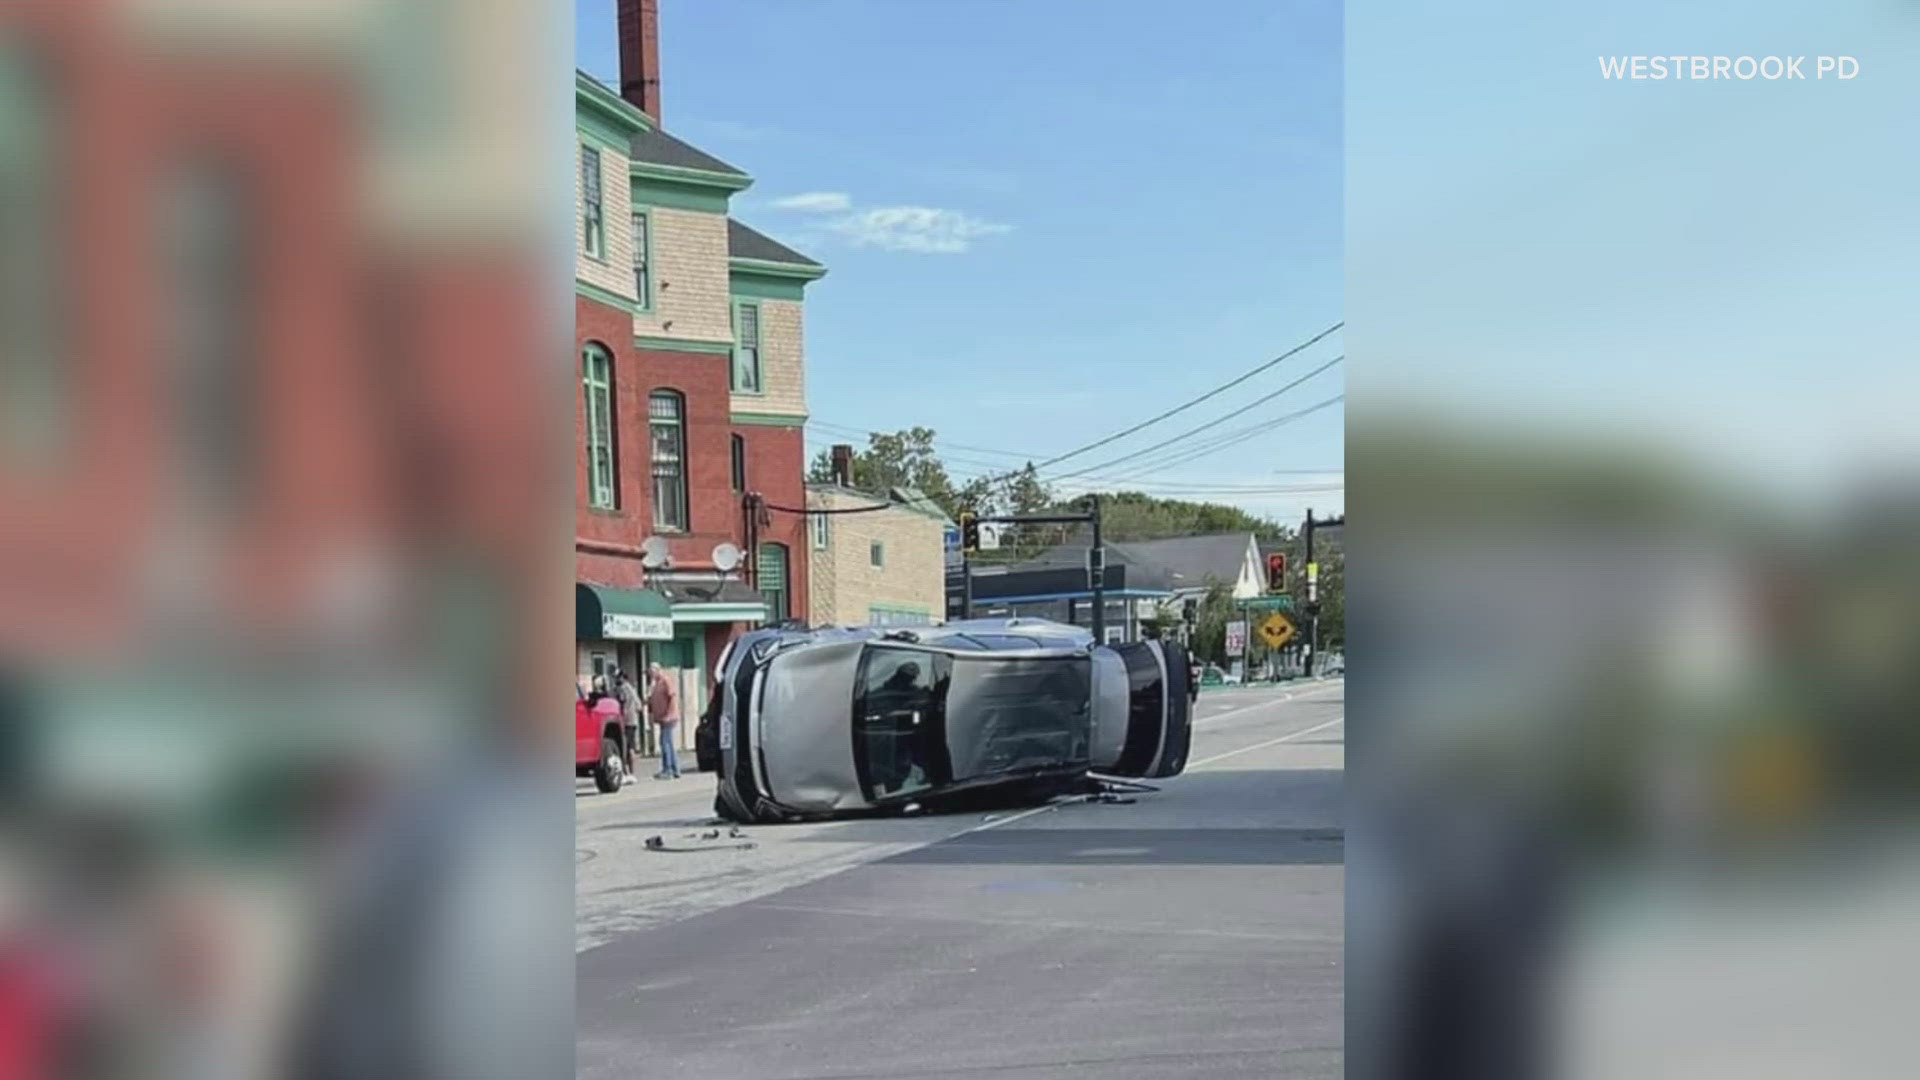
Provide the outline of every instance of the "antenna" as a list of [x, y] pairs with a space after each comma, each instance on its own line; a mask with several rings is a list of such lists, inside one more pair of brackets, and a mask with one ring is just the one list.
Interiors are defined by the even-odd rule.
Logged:
[[716, 568], [723, 574], [728, 573], [737, 568], [743, 560], [743, 553], [740, 548], [729, 542], [722, 542], [714, 547], [711, 554], [712, 561]]
[[643, 567], [651, 570], [665, 567], [671, 564], [668, 541], [664, 537], [655, 536], [647, 538], [640, 546], [642, 554], [641, 560]]

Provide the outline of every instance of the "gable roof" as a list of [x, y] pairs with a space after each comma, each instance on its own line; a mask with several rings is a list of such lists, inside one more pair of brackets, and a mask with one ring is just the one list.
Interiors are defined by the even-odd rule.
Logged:
[[[1211, 580], [1231, 587], [1240, 580], [1254, 534], [1242, 532], [1170, 538], [1150, 541], [1107, 542], [1107, 563], [1131, 565], [1163, 576], [1173, 589], [1200, 589]], [[1075, 526], [1064, 542], [1020, 564], [1018, 569], [1037, 569], [1084, 565], [1089, 538], [1085, 526]]]
[[951, 524], [951, 520], [935, 501], [916, 488], [905, 486], [897, 486], [889, 489], [888, 495], [891, 500], [910, 508], [937, 518], [946, 523]]
[[744, 180], [749, 178], [747, 173], [661, 130], [651, 129], [634, 134], [630, 140], [631, 159], [635, 162], [713, 173], [728, 174]]
[[1180, 588], [1200, 588], [1211, 579], [1230, 586], [1241, 580], [1249, 553], [1254, 547], [1253, 534], [1241, 532], [1182, 537], [1129, 543], [1127, 547], [1134, 557], [1167, 570]]
[[728, 217], [729, 257], [736, 259], [750, 259], [758, 261], [790, 264], [801, 267], [825, 269], [821, 264], [755, 230], [734, 218]]
[[833, 482], [807, 481], [804, 488], [810, 493], [835, 494], [857, 498], [862, 501], [858, 505], [889, 503], [893, 509], [912, 512], [948, 524], [953, 524], [938, 504], [913, 487], [891, 487], [883, 494], [845, 486]]

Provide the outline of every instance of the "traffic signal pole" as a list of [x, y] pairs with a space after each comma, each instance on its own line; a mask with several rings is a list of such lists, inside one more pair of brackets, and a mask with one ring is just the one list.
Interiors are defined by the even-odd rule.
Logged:
[[1304, 530], [1304, 552], [1307, 580], [1307, 601], [1306, 606], [1309, 618], [1308, 649], [1303, 668], [1303, 675], [1308, 678], [1312, 678], [1319, 649], [1319, 606], [1317, 596], [1317, 568], [1314, 556], [1314, 541], [1315, 521], [1311, 508], [1306, 511]]
[[982, 517], [967, 511], [962, 511], [962, 616], [970, 619], [972, 612], [972, 588], [970, 555], [979, 548], [979, 524], [984, 523], [1007, 524], [1091, 524], [1091, 544], [1088, 556], [1088, 569], [1094, 609], [1092, 629], [1096, 643], [1104, 643], [1105, 631], [1104, 576], [1105, 563], [1101, 532], [1101, 513], [1098, 495], [1091, 495], [1086, 498], [1089, 508], [1086, 513], [1072, 515], [990, 516]]
[[971, 561], [967, 553], [963, 548], [961, 572], [962, 606], [961, 614], [963, 619], [971, 619], [973, 614], [972, 578]]
[[1100, 503], [1097, 495], [1088, 495], [1091, 524], [1091, 547], [1089, 553], [1089, 572], [1094, 609], [1092, 616], [1092, 630], [1096, 646], [1105, 644], [1105, 631], [1106, 613], [1104, 599], [1104, 550], [1102, 545]]
[[1307, 610], [1309, 618], [1309, 645], [1303, 672], [1306, 677], [1312, 677], [1320, 648], [1319, 622], [1320, 604], [1317, 592], [1318, 567], [1314, 554], [1314, 539], [1316, 528], [1332, 527], [1339, 528], [1344, 527], [1344, 514], [1337, 518], [1315, 520], [1310, 507], [1307, 511], [1304, 527], [1304, 553], [1306, 561], [1307, 589]]

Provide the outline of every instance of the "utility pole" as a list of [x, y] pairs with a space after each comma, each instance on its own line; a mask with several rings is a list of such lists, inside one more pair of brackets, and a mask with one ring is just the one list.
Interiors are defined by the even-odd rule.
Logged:
[[1102, 545], [1100, 501], [1097, 494], [1088, 496], [1091, 531], [1091, 546], [1088, 555], [1093, 607], [1092, 632], [1096, 646], [1104, 644], [1106, 613], [1104, 598], [1104, 550]]
[[971, 561], [967, 552], [963, 548], [960, 573], [962, 597], [961, 615], [962, 619], [972, 619], [973, 613], [972, 580]]
[[1309, 645], [1303, 671], [1305, 677], [1312, 677], [1320, 646], [1319, 627], [1320, 604], [1317, 591], [1318, 565], [1314, 556], [1314, 538], [1316, 527], [1344, 527], [1344, 514], [1337, 518], [1323, 519], [1317, 522], [1310, 507], [1306, 514], [1304, 529], [1304, 552], [1306, 563], [1307, 593], [1307, 611], [1309, 619]]
[[1318, 652], [1319, 638], [1319, 605], [1317, 595], [1317, 567], [1314, 557], [1314, 539], [1315, 521], [1312, 510], [1307, 508], [1304, 529], [1304, 555], [1306, 567], [1307, 585], [1306, 607], [1309, 619], [1308, 649], [1303, 668], [1304, 677], [1312, 678]]

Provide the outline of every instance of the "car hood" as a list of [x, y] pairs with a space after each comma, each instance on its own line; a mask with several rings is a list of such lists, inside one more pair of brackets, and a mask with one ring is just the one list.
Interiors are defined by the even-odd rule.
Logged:
[[853, 751], [853, 690], [864, 640], [850, 640], [793, 649], [775, 655], [767, 666], [755, 724], [768, 791], [776, 801], [797, 811], [810, 812], [855, 809], [868, 805], [862, 797]]

